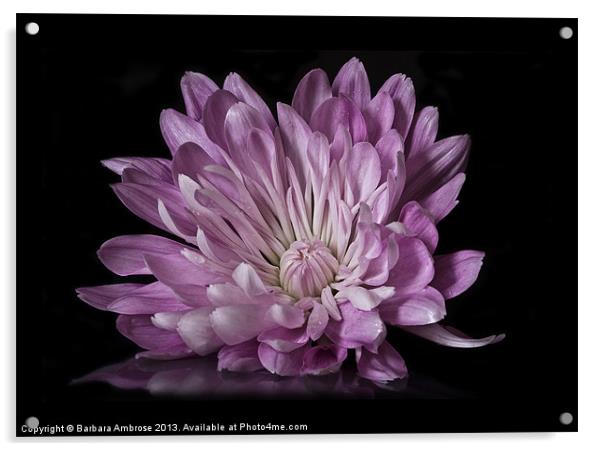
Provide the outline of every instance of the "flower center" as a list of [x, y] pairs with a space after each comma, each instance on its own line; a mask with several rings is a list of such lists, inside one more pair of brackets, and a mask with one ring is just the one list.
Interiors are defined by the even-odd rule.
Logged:
[[292, 243], [289, 249], [282, 254], [280, 262], [280, 280], [282, 288], [294, 297], [299, 298], [320, 296], [322, 289], [332, 282], [338, 270], [338, 262], [326, 245], [321, 240], [300, 240]]

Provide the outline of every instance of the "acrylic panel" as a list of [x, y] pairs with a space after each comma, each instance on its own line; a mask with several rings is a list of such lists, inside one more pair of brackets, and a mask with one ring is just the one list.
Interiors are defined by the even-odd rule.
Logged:
[[577, 431], [577, 19], [59, 15], [21, 14], [17, 18], [17, 435], [94, 435]]

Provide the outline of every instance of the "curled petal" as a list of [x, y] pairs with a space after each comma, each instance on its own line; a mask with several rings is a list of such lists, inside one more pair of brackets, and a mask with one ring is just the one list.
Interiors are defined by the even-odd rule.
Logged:
[[459, 173], [448, 182], [434, 192], [420, 200], [421, 205], [429, 212], [435, 223], [437, 223], [450, 213], [458, 203], [457, 198], [466, 178], [465, 173]]
[[268, 125], [272, 130], [276, 127], [276, 123], [272, 114], [269, 108], [262, 98], [257, 93], [238, 73], [231, 73], [226, 77], [223, 88], [231, 92], [239, 99], [252, 107], [261, 114]]
[[397, 236], [399, 255], [396, 266], [391, 269], [387, 285], [395, 287], [397, 294], [413, 293], [427, 286], [433, 278], [435, 270], [432, 256], [425, 244], [420, 239], [409, 237]]
[[380, 315], [385, 322], [393, 325], [410, 326], [429, 324], [437, 322], [444, 318], [446, 311], [444, 298], [437, 290], [431, 287], [428, 287], [416, 293], [395, 297], [380, 305], [379, 311]]
[[274, 304], [268, 309], [267, 314], [268, 318], [272, 320], [275, 323], [283, 327], [290, 329], [301, 327], [305, 321], [305, 316], [303, 310], [294, 305]]
[[352, 58], [345, 64], [342, 67], [335, 78], [332, 88], [335, 95], [344, 94], [354, 101], [361, 109], [365, 108], [368, 104], [371, 97], [370, 86], [367, 74], [363, 65], [360, 60], [356, 58]]
[[392, 100], [390, 96], [387, 92], [380, 92], [370, 101], [363, 113], [366, 123], [369, 142], [377, 142], [386, 132], [390, 130], [392, 125], [395, 114], [395, 108]]
[[407, 141], [407, 157], [414, 156], [424, 151], [435, 142], [438, 126], [438, 121], [439, 117], [437, 108], [433, 107], [424, 107], [415, 118], [413, 126]]
[[412, 158], [407, 161], [407, 183], [402, 200], [407, 201], [414, 199], [419, 200], [433, 193], [459, 173], [463, 171], [467, 162], [470, 145], [470, 138], [466, 135], [447, 138], [436, 142], [427, 150]]
[[328, 77], [322, 69], [314, 69], [305, 75], [299, 83], [295, 91], [292, 103], [292, 107], [309, 123], [312, 115], [316, 108], [326, 100], [332, 96], [332, 92]]
[[379, 92], [387, 92], [391, 97], [393, 101], [395, 109], [395, 115], [393, 125], [404, 138], [407, 138], [411, 123], [413, 118], [416, 100], [414, 87], [411, 79], [402, 74], [395, 74], [388, 79], [383, 85]]
[[359, 109], [352, 101], [347, 98], [341, 97], [326, 99], [314, 112], [310, 120], [311, 129], [324, 133], [328, 138], [330, 142], [332, 142], [339, 127], [341, 126], [348, 129], [354, 143], [365, 141], [367, 134], [365, 121]]
[[428, 340], [444, 346], [459, 348], [471, 348], [480, 347], [499, 342], [505, 338], [505, 334], [493, 335], [478, 339], [471, 338], [449, 327], [444, 327], [439, 324], [430, 324], [428, 325], [403, 327], [404, 330]]
[[351, 304], [356, 308], [363, 311], [369, 311], [375, 308], [384, 300], [392, 296], [395, 291], [393, 287], [380, 287], [376, 289], [369, 290], [365, 288], [357, 286], [352, 286], [341, 289], [338, 293], [336, 297], [340, 299], [348, 299]]
[[435, 257], [435, 276], [431, 285], [439, 290], [447, 300], [448, 299], [455, 297], [467, 290], [477, 279], [485, 253], [477, 251], [467, 250]]
[[364, 378], [379, 382], [388, 382], [397, 379], [401, 379], [407, 376], [408, 372], [404, 360], [394, 348], [385, 340], [374, 354], [364, 349], [360, 349], [356, 350], [356, 361], [359, 375]]
[[171, 161], [166, 159], [160, 158], [126, 157], [120, 157], [101, 161], [103, 165], [112, 171], [121, 176], [124, 170], [128, 168], [136, 169], [153, 178], [170, 183], [172, 182], [171, 173]]
[[290, 329], [282, 327], [278, 327], [262, 332], [257, 338], [259, 342], [266, 343], [270, 345], [274, 349], [280, 352], [289, 352], [299, 348], [307, 343], [308, 337], [305, 328], [301, 327], [294, 329]]
[[303, 374], [316, 375], [323, 375], [335, 372], [339, 370], [344, 361], [347, 356], [347, 349], [330, 344], [332, 345], [317, 345], [310, 348], [304, 353], [302, 370]]
[[170, 348], [174, 346], [182, 344], [182, 341], [176, 332], [158, 328], [152, 323], [150, 315], [119, 315], [117, 319], [116, 325], [119, 332], [142, 348], [152, 350], [156, 350]]
[[230, 92], [225, 90], [217, 90], [207, 99], [203, 113], [203, 123], [207, 136], [214, 142], [223, 149], [227, 149], [224, 124], [228, 112], [232, 106], [239, 102], [236, 96]]
[[213, 329], [210, 322], [210, 315], [213, 309], [212, 307], [202, 307], [190, 311], [181, 317], [177, 325], [177, 331], [185, 343], [196, 353], [202, 356], [210, 354], [218, 350], [224, 343], [216, 334]]
[[78, 297], [91, 306], [100, 310], [107, 310], [109, 305], [117, 299], [121, 298], [129, 293], [145, 286], [145, 284], [133, 283], [124, 283], [122, 284], [115, 284], [77, 288], [76, 291]]
[[211, 325], [218, 336], [228, 345], [235, 345], [254, 338], [273, 323], [265, 319], [267, 308], [259, 305], [244, 304], [242, 305], [233, 305], [218, 307], [211, 313], [210, 317]]
[[159, 312], [163, 312], [180, 311], [190, 309], [187, 305], [178, 300], [171, 289], [159, 282], [154, 282], [129, 292], [117, 299], [107, 306], [107, 310], [124, 314], [153, 314]]
[[178, 254], [185, 246], [169, 239], [154, 235], [126, 235], [113, 238], [105, 242], [100, 248], [97, 254], [99, 258], [108, 269], [117, 274], [122, 276], [140, 274], [151, 274], [144, 260], [144, 255], [157, 255]]
[[312, 310], [308, 318], [307, 323], [307, 332], [310, 338], [315, 341], [319, 339], [322, 335], [328, 323], [329, 315], [327, 309], [320, 303], [314, 301]]
[[335, 343], [340, 346], [347, 348], [356, 348], [362, 346], [372, 349], [377, 349], [384, 339], [386, 334], [386, 330], [384, 324], [380, 318], [378, 312], [374, 311], [365, 312], [357, 309], [349, 302], [345, 302], [339, 305], [342, 318], [341, 321], [330, 321], [325, 330], [325, 334]]
[[187, 72], [182, 78], [180, 84], [186, 108], [187, 115], [198, 121], [202, 119], [202, 115], [205, 104], [209, 96], [219, 88], [210, 78], [201, 73]]
[[364, 202], [374, 191], [378, 185], [381, 177], [380, 160], [377, 152], [371, 144], [366, 142], [362, 142], [353, 146], [347, 161], [348, 180], [349, 180], [354, 197], [355, 203]]
[[259, 343], [255, 340], [249, 340], [249, 341], [232, 346], [223, 346], [218, 353], [218, 363], [217, 370], [221, 371], [225, 370], [237, 372], [252, 372], [263, 368], [258, 356], [258, 349]]
[[262, 365], [270, 372], [282, 376], [297, 376], [301, 374], [303, 363], [303, 358], [307, 345], [290, 352], [280, 352], [275, 350], [269, 345], [265, 343], [260, 343], [258, 350], [258, 354]]
[[402, 208], [399, 219], [399, 222], [403, 223], [407, 235], [418, 237], [427, 247], [432, 254], [435, 250], [439, 239], [437, 228], [431, 219], [420, 205], [416, 202], [409, 202]]

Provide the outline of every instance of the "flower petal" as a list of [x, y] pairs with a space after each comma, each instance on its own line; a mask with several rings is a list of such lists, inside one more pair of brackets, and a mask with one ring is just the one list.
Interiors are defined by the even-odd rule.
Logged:
[[352, 101], [347, 98], [341, 97], [336, 97], [325, 100], [314, 112], [310, 120], [311, 129], [315, 131], [319, 131], [325, 134], [328, 138], [330, 142], [332, 142], [339, 127], [342, 126], [348, 129], [354, 143], [365, 141], [367, 134], [365, 121], [359, 109]]
[[170, 183], [172, 182], [171, 173], [171, 161], [166, 159], [160, 158], [126, 157], [117, 158], [102, 160], [101, 163], [110, 170], [121, 176], [126, 168], [134, 168], [156, 179]]
[[197, 354], [203, 356], [210, 354], [221, 348], [224, 343], [216, 334], [211, 326], [210, 317], [213, 307], [202, 307], [197, 309], [192, 310], [184, 315], [179, 321], [177, 327], [177, 331], [185, 343]]
[[182, 341], [176, 332], [158, 328], [154, 326], [150, 319], [150, 315], [119, 315], [116, 322], [117, 329], [123, 335], [138, 345], [143, 348], [152, 350], [170, 348], [182, 343]]
[[368, 104], [371, 98], [370, 86], [367, 74], [363, 65], [360, 60], [354, 57], [347, 62], [340, 70], [334, 80], [332, 88], [334, 95], [344, 94], [354, 101], [361, 109], [365, 108]]
[[165, 184], [160, 186], [140, 185], [132, 183], [119, 183], [111, 186], [118, 197], [127, 208], [142, 219], [163, 230], [170, 231], [161, 218], [158, 208], [158, 203], [161, 199], [171, 214], [179, 229], [184, 233], [188, 235], [195, 235], [196, 229], [192, 216], [186, 211], [180, 194], [173, 186]]
[[438, 123], [439, 117], [437, 108], [428, 106], [422, 109], [414, 119], [414, 124], [407, 141], [407, 157], [414, 156], [428, 149], [435, 141], [438, 128]]
[[202, 115], [205, 103], [210, 95], [220, 88], [208, 77], [201, 73], [187, 72], [182, 78], [180, 84], [183, 97], [186, 108], [187, 115], [198, 121], [202, 119]]
[[455, 297], [467, 290], [476, 280], [480, 271], [485, 253], [471, 250], [466, 250], [435, 257], [435, 276], [431, 285], [439, 290], [447, 300], [448, 299]]
[[327, 325], [329, 320], [329, 316], [328, 312], [324, 306], [321, 303], [313, 301], [313, 307], [307, 321], [307, 332], [310, 338], [315, 341], [319, 339], [322, 335]]
[[385, 133], [391, 129], [395, 114], [395, 108], [392, 100], [390, 96], [387, 92], [380, 92], [370, 101], [363, 113], [366, 123], [368, 136], [368, 140], [373, 143], [376, 143]]
[[248, 296], [252, 297], [262, 295], [267, 293], [267, 290], [264, 284], [261, 280], [252, 266], [246, 263], [240, 263], [232, 273], [232, 278], [236, 283]]
[[252, 372], [263, 368], [258, 356], [258, 347], [259, 343], [255, 340], [251, 340], [232, 346], [223, 346], [218, 353], [218, 371], [226, 370], [236, 372]]
[[316, 108], [326, 100], [332, 96], [332, 92], [328, 77], [322, 69], [314, 69], [306, 74], [299, 83], [295, 91], [292, 103], [292, 107], [304, 118], [306, 122], [310, 121], [312, 115]]
[[257, 92], [251, 88], [249, 84], [237, 73], [231, 73], [226, 77], [223, 88], [231, 92], [239, 99], [255, 109], [262, 115], [271, 130], [272, 130], [276, 127], [276, 123], [272, 114], [268, 106]]
[[420, 204], [427, 210], [428, 210], [435, 223], [437, 223], [449, 214], [458, 203], [457, 198], [464, 182], [466, 178], [465, 173], [459, 173], [448, 182], [431, 194], [421, 199], [420, 200]]
[[444, 318], [446, 311], [444, 298], [437, 290], [431, 287], [428, 287], [416, 293], [394, 298], [380, 305], [379, 310], [382, 319], [387, 323], [395, 325], [410, 326], [429, 324], [437, 322]]
[[116, 274], [123, 276], [139, 274], [151, 274], [150, 270], [148, 269], [144, 260], [144, 255], [156, 255], [177, 254], [186, 246], [166, 238], [154, 235], [126, 235], [113, 238], [102, 244], [97, 254], [102, 263], [110, 270]]
[[217, 335], [228, 345], [235, 345], [254, 338], [273, 323], [265, 319], [267, 307], [258, 305], [245, 304], [241, 305], [234, 305], [224, 306], [216, 308], [210, 316], [211, 324]]
[[303, 358], [307, 345], [298, 349], [287, 353], [283, 352], [279, 352], [275, 350], [266, 343], [260, 343], [258, 350], [258, 354], [262, 365], [270, 372], [282, 376], [297, 376], [301, 374], [303, 362]]
[[432, 253], [434, 252], [438, 243], [438, 232], [436, 226], [420, 205], [416, 202], [413, 201], [408, 203], [402, 208], [399, 219], [399, 222], [403, 223], [406, 230], [406, 234], [410, 236], [414, 236], [418, 238], [427, 246], [428, 250]]
[[291, 161], [294, 167], [302, 185], [304, 187], [305, 177], [309, 170], [306, 151], [309, 139], [312, 133], [311, 129], [299, 114], [291, 107], [282, 103], [277, 103], [277, 110], [280, 134], [286, 155]]
[[350, 182], [355, 201], [355, 203], [364, 202], [374, 191], [378, 185], [381, 177], [380, 160], [377, 152], [371, 144], [366, 142], [362, 142], [354, 145], [350, 153], [347, 162], [348, 181]]
[[434, 268], [433, 259], [428, 249], [422, 241], [416, 238], [399, 236], [397, 238], [399, 253], [397, 264], [391, 269], [387, 285], [395, 287], [397, 294], [413, 293], [427, 286], [433, 278], [434, 274]]
[[392, 98], [395, 108], [395, 116], [393, 125], [404, 138], [407, 138], [411, 123], [413, 118], [416, 100], [414, 87], [411, 79], [402, 74], [395, 74], [384, 83], [379, 92], [387, 92]]
[[258, 337], [258, 341], [260, 342], [269, 344], [272, 348], [280, 352], [289, 352], [302, 346], [309, 340], [305, 328], [301, 327], [294, 329], [290, 329], [283, 327], [277, 327], [263, 332]]
[[224, 128], [225, 137], [230, 155], [234, 161], [243, 169], [245, 162], [244, 157], [247, 153], [246, 148], [247, 139], [250, 132], [254, 129], [259, 129], [271, 134], [268, 124], [259, 112], [252, 107], [242, 102], [238, 102], [229, 109], [225, 117]]
[[302, 370], [303, 374], [316, 375], [323, 375], [336, 372], [339, 370], [344, 361], [347, 356], [347, 349], [330, 344], [332, 345], [317, 345], [310, 348], [304, 353]]
[[499, 342], [505, 338], [505, 334], [493, 335], [478, 339], [471, 338], [449, 327], [444, 327], [439, 324], [431, 324], [419, 326], [410, 326], [402, 327], [402, 329], [415, 335], [444, 346], [459, 348], [471, 348], [480, 347]]
[[[376, 307], [385, 299], [392, 296], [394, 292], [393, 287], [381, 287], [378, 289], [369, 290], [365, 288], [357, 286], [352, 286], [350, 287], [342, 288], [336, 295], [336, 299], [348, 299], [351, 304], [357, 309], [364, 311], [370, 311]], [[389, 288], [386, 290], [382, 290], [382, 288]]]
[[404, 360], [394, 348], [385, 340], [379, 348], [377, 353], [373, 353], [366, 350], [356, 350], [356, 361], [359, 375], [364, 378], [379, 382], [388, 382], [397, 379], [401, 379], [407, 377], [408, 372]]
[[467, 134], [460, 136], [455, 136], [441, 140], [435, 143], [427, 150], [407, 160], [407, 182], [401, 201], [419, 200], [434, 192], [458, 174], [464, 170], [467, 162], [470, 145], [470, 139]]
[[145, 286], [145, 284], [135, 283], [125, 283], [121, 284], [116, 284], [96, 286], [78, 288], [75, 290], [78, 297], [83, 301], [95, 308], [102, 310], [107, 310], [108, 306], [117, 299], [135, 290]]
[[385, 326], [376, 310], [367, 312], [356, 309], [350, 302], [344, 302], [338, 306], [342, 317], [341, 321], [330, 321], [325, 330], [325, 334], [335, 343], [340, 346], [347, 348], [356, 348], [362, 346], [372, 349], [377, 349], [384, 339], [386, 334]]
[[123, 314], [153, 314], [160, 312], [180, 311], [189, 309], [189, 307], [178, 300], [171, 289], [159, 282], [154, 282], [134, 290], [118, 298], [107, 306], [107, 310]]
[[239, 99], [229, 91], [219, 89], [207, 98], [203, 113], [203, 124], [205, 128], [207, 136], [214, 142], [223, 149], [227, 149], [227, 144], [225, 136], [225, 119], [228, 112], [232, 106], [239, 102]]
[[294, 305], [274, 304], [267, 310], [267, 317], [280, 326], [290, 329], [294, 329], [302, 326], [305, 322], [305, 318], [304, 311]]

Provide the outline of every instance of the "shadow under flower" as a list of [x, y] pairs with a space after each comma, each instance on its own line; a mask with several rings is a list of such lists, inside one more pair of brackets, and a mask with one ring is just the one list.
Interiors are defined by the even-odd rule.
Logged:
[[282, 377], [263, 371], [248, 373], [236, 373], [216, 370], [216, 358], [214, 356], [170, 361], [162, 361], [131, 358], [125, 361], [100, 368], [72, 382], [76, 384], [103, 382], [121, 390], [144, 390], [152, 395], [191, 398], [330, 398], [454, 398], [459, 396], [458, 392], [430, 379], [415, 375], [405, 379], [383, 384], [374, 382], [358, 377], [354, 368], [342, 368], [339, 372], [323, 376]]

